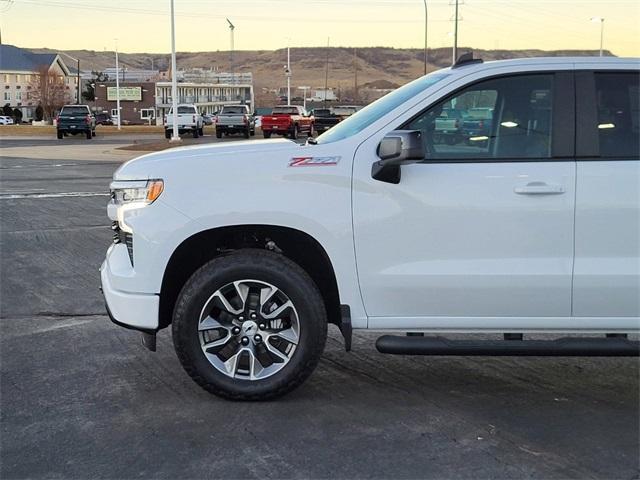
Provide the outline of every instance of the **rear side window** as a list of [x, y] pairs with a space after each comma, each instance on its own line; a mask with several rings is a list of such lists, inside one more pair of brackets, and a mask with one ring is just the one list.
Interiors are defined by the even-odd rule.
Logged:
[[423, 130], [428, 159], [515, 159], [520, 158], [545, 159], [551, 157], [552, 133], [553, 74], [536, 74], [504, 77], [483, 81], [470, 86], [429, 108], [401, 128], [411, 130]]
[[[197, 112], [196, 108], [191, 106], [179, 106], [178, 109], [178, 114], [196, 114]], [[169, 114], [172, 114], [172, 110], [171, 108]]]
[[597, 106], [597, 124], [600, 153], [600, 157], [640, 157], [640, 73], [631, 72], [627, 73], [595, 73], [596, 98]]
[[246, 113], [246, 109], [243, 107], [223, 107], [222, 112], [224, 114], [242, 114]]

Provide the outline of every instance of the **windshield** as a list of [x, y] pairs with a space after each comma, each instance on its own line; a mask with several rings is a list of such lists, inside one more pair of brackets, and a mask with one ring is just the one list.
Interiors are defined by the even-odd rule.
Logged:
[[[179, 106], [178, 109], [178, 114], [196, 114], [197, 112], [196, 108], [192, 106]], [[172, 107], [169, 111], [169, 115], [173, 114], [173, 110]]]
[[222, 111], [220, 112], [223, 114], [242, 114], [246, 113], [246, 109], [243, 107], [235, 107], [231, 106], [233, 107], [223, 107]]
[[60, 113], [60, 115], [88, 115], [89, 113], [88, 107], [82, 106], [67, 107], [65, 106]]
[[432, 85], [449, 76], [449, 74], [443, 73], [432, 73], [413, 81], [397, 89], [365, 107], [347, 118], [317, 138], [317, 144], [324, 144], [333, 142], [344, 139], [356, 134], [394, 109]]
[[272, 115], [285, 114], [289, 115], [291, 114], [295, 115], [298, 114], [298, 110], [294, 107], [274, 107], [272, 111]]

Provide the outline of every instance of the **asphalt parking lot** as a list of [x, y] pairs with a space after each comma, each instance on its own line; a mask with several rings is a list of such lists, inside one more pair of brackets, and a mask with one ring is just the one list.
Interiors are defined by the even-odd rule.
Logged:
[[[174, 353], [169, 330], [158, 334], [158, 351], [152, 354], [141, 346], [137, 334], [109, 323], [99, 290], [98, 269], [111, 238], [105, 207], [110, 176], [124, 158], [117, 155], [70, 160], [73, 149], [86, 143], [72, 138], [63, 145], [70, 155], [46, 149], [61, 142], [35, 139], [0, 139], [0, 301], [0, 478], [414, 478], [575, 478], [630, 479], [640, 477], [639, 363], [635, 358], [424, 358], [380, 355], [374, 348], [376, 333], [355, 334], [353, 352], [345, 353], [339, 332], [332, 328], [323, 359], [315, 373], [302, 387], [281, 400], [265, 403], [238, 403], [221, 400], [202, 391], [183, 371]], [[131, 141], [126, 137], [94, 140], [106, 149]], [[216, 141], [212, 136], [199, 141]]]

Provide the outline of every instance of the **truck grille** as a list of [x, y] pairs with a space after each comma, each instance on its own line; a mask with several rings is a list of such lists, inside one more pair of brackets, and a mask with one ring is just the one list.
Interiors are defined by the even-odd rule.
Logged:
[[113, 243], [115, 244], [124, 243], [127, 247], [129, 258], [132, 266], [134, 265], [133, 256], [133, 238], [132, 234], [125, 232], [121, 230], [117, 221], [114, 221], [111, 226], [113, 233]]

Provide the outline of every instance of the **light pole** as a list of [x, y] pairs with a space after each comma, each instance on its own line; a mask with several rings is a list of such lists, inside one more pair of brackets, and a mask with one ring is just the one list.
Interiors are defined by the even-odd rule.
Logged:
[[600, 41], [599, 56], [602, 57], [603, 55], [603, 34], [605, 17], [592, 17], [591, 20], [593, 22], [599, 22], [600, 24]]
[[115, 57], [116, 79], [116, 100], [117, 106], [116, 104], [117, 118], [117, 129], [121, 131], [121, 116], [120, 101], [119, 78], [119, 71], [118, 52], [118, 48], [117, 37], [115, 40]]
[[424, 4], [425, 21], [424, 36], [424, 75], [426, 75], [427, 71], [428, 50], [427, 49], [427, 31], [428, 19], [427, 0], [423, 0]]
[[457, 60], [457, 54], [458, 32], [458, 14], [459, 0], [455, 0], [455, 6], [454, 29], [454, 39], [453, 50], [452, 54], [453, 58], [452, 64], [455, 64]]
[[174, 0], [171, 0], [171, 55], [172, 77], [172, 120], [173, 132], [170, 141], [173, 142], [177, 142], [181, 141], [178, 128], [178, 116], [177, 109], [178, 111], [177, 72], [176, 60], [175, 41], [175, 25], [174, 4]]
[[290, 86], [291, 82], [291, 78], [290, 57], [290, 48], [288, 43], [287, 48], [287, 63], [284, 68], [285, 68], [285, 74], [287, 82], [287, 105], [291, 105], [291, 90]]
[[306, 99], [307, 97], [306, 92], [312, 87], [308, 86], [301, 86], [297, 88], [303, 90], [303, 107], [306, 111]]
[[230, 64], [230, 70], [232, 83], [236, 83], [234, 81], [234, 64], [233, 60], [234, 48], [234, 33], [235, 27], [233, 23], [227, 18], [225, 19], [228, 23], [230, 31], [230, 54], [229, 58]]

